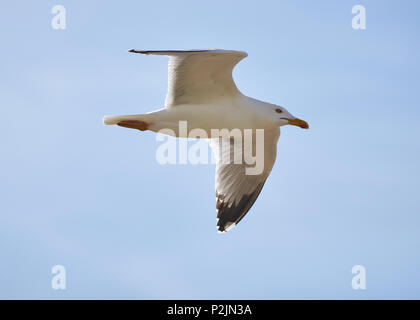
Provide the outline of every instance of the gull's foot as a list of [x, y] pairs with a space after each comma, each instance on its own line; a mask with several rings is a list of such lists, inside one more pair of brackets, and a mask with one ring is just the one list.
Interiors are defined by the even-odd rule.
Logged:
[[137, 129], [141, 131], [149, 130], [148, 129], [148, 123], [142, 121], [136, 120], [125, 120], [117, 123], [118, 126], [129, 128]]

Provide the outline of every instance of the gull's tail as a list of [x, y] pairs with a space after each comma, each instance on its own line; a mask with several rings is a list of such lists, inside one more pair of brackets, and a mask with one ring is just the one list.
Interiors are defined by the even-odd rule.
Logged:
[[122, 121], [133, 120], [144, 121], [148, 120], [148, 116], [144, 114], [137, 114], [135, 115], [106, 115], [103, 117], [103, 121], [104, 125], [116, 125], [120, 122]]

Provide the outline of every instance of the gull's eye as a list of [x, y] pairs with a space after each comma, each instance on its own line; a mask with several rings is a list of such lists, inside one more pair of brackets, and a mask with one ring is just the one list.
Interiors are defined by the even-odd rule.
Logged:
[[274, 110], [276, 111], [274, 112], [281, 113], [282, 113], [282, 110], [278, 108]]

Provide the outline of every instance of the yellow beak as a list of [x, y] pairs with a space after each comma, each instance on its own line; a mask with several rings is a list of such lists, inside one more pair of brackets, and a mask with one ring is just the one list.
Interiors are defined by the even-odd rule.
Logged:
[[298, 118], [293, 118], [295, 119], [286, 119], [288, 120], [288, 124], [300, 127], [300, 128], [307, 129], [309, 128], [309, 126], [307, 122]]

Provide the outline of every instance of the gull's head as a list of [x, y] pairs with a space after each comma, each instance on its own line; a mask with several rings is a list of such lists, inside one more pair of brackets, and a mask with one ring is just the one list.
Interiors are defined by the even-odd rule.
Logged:
[[308, 129], [310, 127], [309, 126], [307, 122], [292, 115], [284, 108], [280, 106], [273, 106], [275, 107], [271, 107], [272, 111], [272, 115], [274, 118], [276, 123], [280, 126], [288, 125], [292, 125], [297, 126], [304, 129]]

